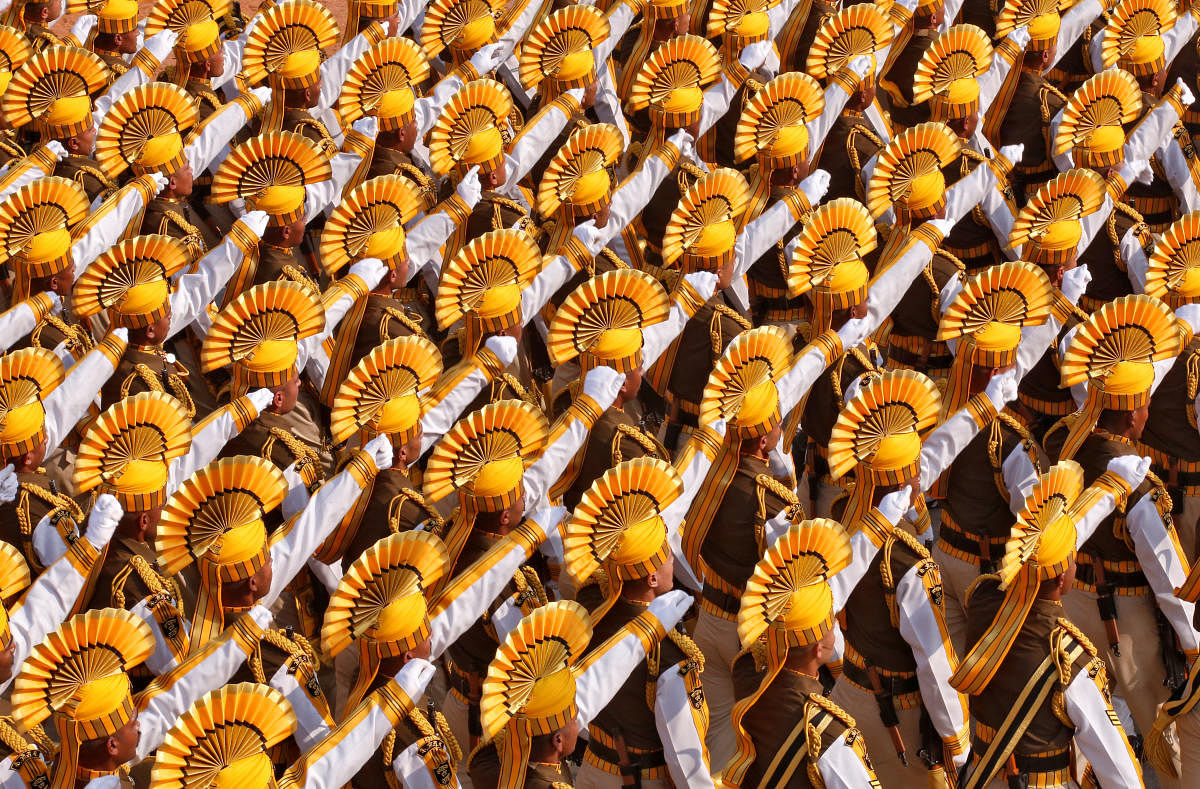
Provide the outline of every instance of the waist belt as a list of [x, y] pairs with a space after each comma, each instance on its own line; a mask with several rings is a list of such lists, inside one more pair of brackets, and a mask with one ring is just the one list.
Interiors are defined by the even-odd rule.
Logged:
[[[589, 763], [607, 773], [615, 775], [621, 774], [621, 766], [615, 738], [593, 724], [588, 730], [589, 740], [584, 759], [585, 763]], [[664, 749], [647, 750], [626, 746], [626, 750], [632, 766], [636, 767], [643, 778], [649, 780], [665, 779], [667, 775]]]
[[996, 537], [969, 533], [958, 525], [947, 509], [943, 508], [939, 540], [939, 548], [949, 555], [979, 567], [982, 563], [984, 542], [988, 547], [988, 555], [993, 565], [997, 565], [1003, 556], [1007, 537]]
[[[711, 613], [722, 618], [736, 620], [740, 607], [740, 595], [727, 592], [715, 586], [706, 579], [702, 591], [701, 608], [706, 609]], [[706, 578], [711, 576], [706, 572]]]
[[[448, 686], [452, 692], [459, 696], [461, 700], [467, 703], [479, 703], [479, 692], [472, 693], [470, 675], [468, 674], [447, 658], [444, 662]], [[481, 677], [480, 686], [482, 681]]]
[[[942, 248], [962, 260], [965, 264], [970, 261], [986, 258], [990, 261], [996, 261], [999, 255], [997, 242], [987, 241], [971, 247], [961, 247], [947, 241], [942, 243]], [[969, 264], [967, 268], [973, 268]]]
[[[1146, 577], [1135, 562], [1115, 562], [1103, 561], [1105, 580], [1116, 596], [1138, 596], [1148, 594], [1150, 590]], [[1096, 558], [1080, 552], [1077, 559], [1076, 586], [1090, 592], [1097, 593], [1095, 569], [1093, 565]]]
[[[921, 705], [919, 681], [915, 672], [896, 672], [875, 668], [884, 694], [891, 694], [896, 709], [910, 709]], [[872, 682], [865, 666], [865, 659], [847, 645], [845, 658], [842, 665], [843, 677], [853, 685], [870, 694], [875, 695]]]
[[1139, 451], [1151, 458], [1154, 466], [1154, 470], [1163, 480], [1168, 489], [1174, 489], [1188, 496], [1195, 496], [1200, 495], [1200, 461], [1184, 461], [1139, 441]]
[[[1013, 757], [1018, 771], [1028, 776], [1030, 787], [1051, 787], [1068, 783], [1071, 779], [1071, 750], [1069, 746], [1030, 754], [1013, 753]], [[972, 742], [972, 753], [976, 758], [986, 752], [995, 737], [995, 730], [976, 720]]]
[[889, 339], [888, 354], [888, 360], [926, 372], [930, 370], [949, 370], [954, 360], [954, 356], [946, 352], [946, 346], [942, 343], [934, 344], [930, 343], [928, 347], [922, 351], [907, 346], [916, 345], [910, 340], [916, 340], [922, 343], [927, 342], [922, 338], [913, 338], [891, 335]]
[[1060, 400], [1046, 400], [1028, 395], [1020, 391], [1017, 398], [1021, 404], [1041, 415], [1055, 417], [1062, 417], [1073, 413], [1076, 409], [1074, 402], [1068, 391], [1065, 398]]

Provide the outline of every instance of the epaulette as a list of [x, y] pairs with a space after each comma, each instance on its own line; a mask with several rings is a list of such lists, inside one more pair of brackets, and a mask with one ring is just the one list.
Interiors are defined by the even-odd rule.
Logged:
[[214, 109], [220, 109], [224, 104], [219, 96], [213, 91], [201, 88], [191, 91], [199, 100], [208, 102]]
[[1098, 657], [1099, 653], [1096, 647], [1084, 633], [1072, 622], [1066, 618], [1058, 618], [1057, 623], [1057, 627], [1063, 630], [1079, 643], [1080, 646], [1092, 657]]
[[[391, 318], [402, 324], [414, 334], [422, 337], [426, 336], [421, 324], [420, 318], [408, 315], [405, 311], [387, 305], [384, 309], [385, 313]], [[381, 343], [392, 339], [387, 328], [387, 320], [380, 324], [379, 331]]]
[[305, 482], [311, 492], [323, 476], [317, 452], [305, 444], [288, 431], [277, 427], [271, 427], [268, 432], [268, 436], [262, 447], [261, 458], [270, 460], [276, 442], [282, 443], [294, 459], [296, 471]]
[[705, 659], [702, 652], [696, 643], [692, 638], [681, 631], [673, 628], [667, 631], [667, 637], [673, 643], [683, 652], [689, 663], [694, 663], [696, 668], [702, 672], [705, 665]]
[[[35, 524], [30, 521], [28, 500], [31, 496], [41, 500], [50, 507], [47, 515], [55, 526], [60, 517], [65, 517], [71, 520], [74, 525], [77, 539], [77, 526], [84, 521], [85, 515], [77, 503], [70, 497], [27, 481], [18, 484], [18, 496], [16, 510], [20, 532], [27, 536], [31, 534]], [[64, 541], [71, 543], [64, 535]]]
[[957, 269], [958, 273], [962, 274], [966, 272], [966, 265], [962, 260], [944, 248], [939, 248], [936, 256], [940, 257], [953, 265]]
[[129, 64], [120, 61], [106, 64], [114, 76], [118, 78], [128, 72], [130, 68]]
[[398, 173], [416, 183], [426, 209], [430, 209], [436, 204], [437, 186], [433, 179], [411, 163], [402, 162], [397, 165]]
[[319, 145], [326, 154], [331, 157], [337, 152], [338, 146], [322, 123], [312, 118], [299, 118], [293, 127], [293, 131], [298, 134], [303, 134], [303, 128], [308, 127], [313, 128], [321, 138]]
[[90, 175], [100, 182], [103, 188], [100, 194], [102, 199], [118, 188], [118, 184], [100, 169], [86, 164], [78, 164], [76, 171], [71, 178], [83, 186], [83, 180], [80, 176], [83, 174]]
[[300, 634], [279, 629], [265, 629], [261, 639], [294, 658], [298, 657], [305, 658], [311, 661], [313, 665], [319, 665], [319, 658], [314, 647]]
[[844, 709], [828, 698], [818, 693], [809, 693], [807, 703], [816, 705], [842, 723], [847, 728], [856, 728], [856, 720]]
[[190, 392], [180, 376], [166, 368], [159, 374], [154, 372], [144, 363], [139, 363], [134, 366], [133, 371], [125, 378], [120, 387], [120, 391], [122, 398], [130, 396], [130, 390], [134, 383], [141, 381], [149, 391], [170, 394], [177, 398], [182, 403], [189, 418], [195, 417], [196, 408]]
[[[679, 184], [681, 193], [685, 192], [691, 186], [691, 182], [702, 178], [706, 175], [705, 171], [690, 161], [682, 158], [677, 164], [677, 168], [679, 175]], [[685, 176], [692, 181], [684, 180]]]
[[399, 517], [404, 501], [411, 502], [427, 514], [433, 532], [439, 536], [444, 536], [446, 521], [441, 517], [440, 513], [427, 503], [423, 495], [419, 492], [410, 488], [403, 488], [389, 501], [388, 514], [388, 522], [389, 530], [393, 533], [399, 532]]
[[1155, 505], [1160, 515], [1164, 517], [1166, 521], [1165, 525], [1170, 526], [1170, 521], [1173, 510], [1173, 502], [1165, 482], [1152, 471], [1147, 471], [1145, 479], [1154, 486], [1154, 490], [1149, 493], [1151, 500]]
[[992, 580], [998, 582], [1001, 580], [999, 574], [984, 574], [979, 576], [969, 585], [964, 595], [964, 600], [968, 605], [974, 592], [981, 582]]
[[163, 219], [160, 223], [159, 232], [165, 235], [172, 235], [168, 230], [168, 223], [173, 224], [184, 232], [184, 236], [179, 240], [186, 246], [194, 261], [205, 251], [204, 247], [203, 236], [198, 228], [186, 220], [183, 215], [175, 211], [168, 209], [163, 211]]
[[518, 107], [515, 101], [511, 106], [508, 116], [509, 125], [511, 128], [513, 138], [521, 133], [524, 128], [525, 123], [525, 119]]
[[519, 202], [495, 193], [489, 195], [489, 199], [494, 205], [512, 210], [523, 215], [528, 215], [527, 209]]
[[991, 160], [986, 156], [968, 147], [965, 146], [960, 149], [960, 154], [963, 159], [971, 160], [980, 163], [990, 162]]
[[[181, 600], [180, 591], [173, 578], [161, 576], [143, 557], [134, 555], [126, 564], [113, 578], [113, 583], [111, 600], [116, 607], [122, 608], [126, 607], [125, 587], [130, 576], [135, 573], [151, 595], [164, 594], [177, 601]], [[133, 603], [142, 602], [138, 600]]]
[[760, 517], [770, 517], [776, 514], [767, 512], [766, 493], [770, 492], [785, 502], [789, 511], [788, 516], [794, 522], [798, 522], [804, 517], [804, 510], [797, 495], [780, 482], [767, 474], [759, 474], [755, 477], [758, 505], [758, 513]]
[[16, 141], [15, 132], [12, 130], [3, 130], [0, 134], [0, 151], [9, 154], [13, 159], [24, 158], [27, 154]]
[[65, 336], [67, 350], [72, 351], [72, 355], [79, 358], [94, 347], [93, 339], [84, 327], [66, 322], [59, 316], [52, 314], [47, 314], [31, 334], [31, 340], [34, 345], [40, 345], [40, 337], [43, 326], [48, 325], [56, 329]]
[[513, 573], [513, 583], [517, 590], [515, 602], [525, 616], [540, 607], [545, 606], [548, 602], [547, 594], [534, 568], [522, 566]]
[[[454, 736], [444, 715], [439, 711], [433, 711], [433, 722], [417, 709], [415, 707], [409, 714], [407, 719], [416, 731], [424, 738], [429, 738], [441, 741], [451, 759], [452, 764], [458, 764], [463, 758], [461, 747]], [[390, 757], [387, 763], [391, 764]]]
[[600, 253], [616, 269], [626, 269], [631, 267], [610, 248], [606, 246], [601, 249]]
[[621, 439], [626, 437], [638, 444], [648, 453], [663, 460], [670, 460], [670, 456], [665, 447], [653, 436], [634, 426], [618, 423], [612, 444], [611, 458], [613, 466], [625, 460], [620, 450]]

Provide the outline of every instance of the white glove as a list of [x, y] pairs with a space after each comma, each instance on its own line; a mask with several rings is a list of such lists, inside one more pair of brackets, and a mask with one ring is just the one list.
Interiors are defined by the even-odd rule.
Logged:
[[585, 91], [580, 88], [574, 88], [566, 91], [567, 94], [576, 100], [576, 102], [582, 105], [584, 99]]
[[512, 364], [516, 358], [518, 349], [518, 343], [516, 338], [508, 336], [493, 336], [484, 341], [484, 346], [495, 355], [503, 367], [507, 367]]
[[1001, 147], [999, 153], [1012, 164], [1020, 162], [1023, 155], [1024, 148], [1024, 144], [1020, 143]]
[[274, 399], [274, 393], [268, 388], [259, 388], [249, 393], [248, 396], [251, 402], [260, 414], [268, 407], [270, 406]]
[[861, 55], [854, 58], [849, 64], [850, 70], [857, 75], [860, 79], [866, 76], [872, 72], [871, 60], [867, 57]]
[[1001, 410], [1017, 396], [1018, 384], [1015, 370], [1008, 370], [1003, 373], [992, 377], [985, 388], [985, 394], [997, 411]]
[[378, 119], [374, 116], [366, 116], [354, 122], [352, 125], [353, 130], [374, 140], [377, 135], [378, 131]]
[[378, 470], [382, 471], [391, 467], [393, 456], [393, 448], [387, 434], [381, 434], [370, 440], [363, 448], [367, 453], [371, 455]]
[[1185, 108], [1190, 107], [1195, 101], [1195, 96], [1186, 83], [1182, 78], [1177, 78], [1176, 85], [1180, 87], [1180, 101]]
[[456, 194], [470, 207], [472, 208], [478, 203], [481, 198], [483, 190], [478, 178], [479, 170], [479, 166], [473, 166], [467, 172], [455, 189]]
[[693, 599], [689, 594], [682, 590], [673, 590], [662, 595], [651, 601], [648, 607], [648, 612], [658, 620], [666, 631], [673, 629], [692, 605]]
[[[168, 179], [160, 173], [152, 173], [151, 178], [154, 187], [153, 196], [157, 196], [169, 183]], [[164, 31], [160, 35], [164, 34], [172, 31]]]
[[738, 58], [740, 65], [753, 72], [766, 63], [773, 47], [773, 41], [762, 41], [750, 44], [744, 47]]
[[1178, 320], [1186, 322], [1191, 328], [1193, 335], [1200, 334], [1200, 304], [1184, 304], [1175, 309], [1175, 315]]
[[817, 196], [816, 198], [809, 201], [815, 206], [826, 193], [828, 189], [831, 179], [830, 173], [824, 169], [819, 169], [812, 172], [799, 186], [806, 196]]
[[1073, 304], [1077, 304], [1091, 280], [1092, 276], [1087, 266], [1078, 266], [1075, 268], [1064, 272], [1061, 290], [1064, 296]]
[[594, 220], [589, 220], [578, 225], [573, 229], [572, 234], [593, 255], [598, 255], [604, 245], [604, 241], [599, 230], [596, 226]]
[[686, 275], [684, 278], [697, 292], [702, 301], [706, 302], [711, 299], [716, 290], [718, 282], [718, 278], [716, 274], [710, 271], [699, 271]]
[[848, 349], [856, 347], [864, 341], [870, 332], [870, 326], [867, 319], [863, 318], [855, 318], [846, 322], [837, 332], [844, 349]]
[[912, 485], [905, 486], [884, 496], [877, 507], [881, 515], [889, 522], [894, 525], [900, 521], [911, 506], [913, 494]]
[[266, 212], [259, 210], [255, 210], [245, 214], [237, 220], [255, 234], [260, 240], [265, 230], [269, 223], [269, 216]]
[[694, 162], [697, 158], [695, 147], [694, 139], [691, 134], [684, 129], [680, 129], [667, 140], [679, 150], [681, 160], [685, 159]]
[[87, 40], [91, 32], [96, 26], [98, 22], [98, 17], [93, 14], [86, 14], [79, 17], [72, 27], [70, 32], [82, 46], [86, 46]]
[[265, 630], [271, 627], [274, 623], [274, 617], [270, 610], [261, 604], [257, 604], [250, 609], [246, 615], [250, 617], [261, 629]]
[[500, 66], [506, 59], [505, 45], [501, 43], [493, 43], [481, 47], [469, 60], [470, 64], [481, 77], [485, 76]]
[[15, 500], [19, 487], [18, 479], [13, 464], [7, 464], [0, 472], [0, 503], [9, 503]]
[[[54, 291], [47, 291], [51, 301], [51, 306], [48, 314], [60, 314], [62, 310], [62, 301], [60, 296]], [[126, 329], [126, 336], [128, 333]]]
[[1150, 183], [1149, 178], [1151, 174], [1148, 160], [1144, 159], [1134, 161], [1127, 161], [1121, 169], [1121, 177], [1128, 183], [1138, 182], [1143, 183]]
[[114, 533], [116, 527], [124, 513], [123, 509], [115, 497], [110, 494], [102, 494], [97, 497], [90, 513], [85, 537], [95, 548], [100, 549], [107, 545]]
[[1013, 41], [1017, 45], [1019, 49], [1023, 51], [1028, 44], [1031, 38], [1027, 26], [1022, 26], [1010, 32], [1008, 39]]
[[258, 87], [250, 89], [250, 93], [265, 107], [270, 102], [272, 94], [269, 87]]
[[1147, 457], [1141, 457], [1137, 455], [1128, 455], [1114, 458], [1107, 464], [1107, 470], [1115, 473], [1123, 479], [1131, 490], [1136, 490], [1143, 482], [1151, 467], [1151, 459]]
[[111, 329], [110, 334], [123, 343], [128, 343], [129, 335], [129, 329], [122, 327]]
[[394, 675], [393, 679], [413, 702], [417, 704], [423, 695], [436, 670], [432, 664], [424, 659], [415, 658], [410, 660]]
[[589, 396], [603, 409], [607, 409], [615, 399], [626, 378], [625, 374], [605, 366], [594, 368], [586, 374], [583, 384], [583, 394]]
[[375, 287], [380, 283], [387, 272], [387, 266], [377, 258], [365, 258], [352, 265], [349, 270], [349, 274], [357, 276], [371, 289]]

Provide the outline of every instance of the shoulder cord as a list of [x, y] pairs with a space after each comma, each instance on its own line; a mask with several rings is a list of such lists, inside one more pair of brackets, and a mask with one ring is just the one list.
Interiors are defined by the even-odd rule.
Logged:
[[416, 166], [406, 162], [400, 162], [397, 166], [398, 171], [410, 180], [414, 181], [418, 186], [418, 191], [425, 196], [423, 200], [427, 209], [432, 207], [435, 203], [437, 191], [436, 185], [432, 178], [427, 175]]
[[182, 242], [187, 248], [193, 260], [199, 257], [205, 250], [202, 232], [197, 227], [186, 220], [182, 214], [172, 210], [165, 210], [164, 219], [160, 226], [160, 232], [166, 233], [166, 223], [171, 222], [178, 226], [185, 233]]
[[663, 446], [656, 439], [637, 427], [624, 424], [618, 424], [611, 444], [611, 457], [613, 466], [619, 463], [624, 459], [620, 447], [622, 439], [626, 437], [638, 444], [649, 454], [663, 460], [670, 460], [669, 455]]
[[329, 134], [324, 125], [312, 118], [300, 118], [292, 130], [300, 134], [303, 127], [310, 127], [314, 129], [321, 138], [321, 146], [328, 155], [332, 156], [331, 152], [336, 152], [338, 148], [337, 144]]
[[[387, 315], [403, 325], [416, 335], [422, 337], [426, 336], [420, 320], [407, 315], [404, 311], [387, 305], [384, 310]], [[379, 327], [379, 335], [381, 343], [386, 342], [391, 339], [391, 334], [388, 328], [388, 321], [382, 321]]]
[[440, 536], [445, 531], [446, 522], [437, 511], [428, 504], [422, 494], [410, 488], [402, 488], [398, 494], [393, 497], [389, 503], [388, 516], [388, 523], [389, 529], [393, 534], [400, 532], [400, 513], [405, 502], [411, 502], [427, 514], [432, 524], [434, 533]]
[[[93, 342], [89, 333], [81, 326], [69, 324], [56, 315], [48, 314], [43, 318], [43, 322], [53, 327], [63, 334], [68, 344], [68, 349], [75, 350], [90, 351], [93, 347]], [[32, 339], [35, 344], [39, 342], [42, 325], [39, 325], [33, 333]]]
[[[134, 372], [127, 376], [121, 386], [120, 390], [123, 397], [128, 397], [130, 388], [135, 380], [141, 380], [150, 391], [164, 393], [168, 393], [158, 375], [151, 370], [146, 364], [140, 363], [134, 366]], [[184, 406], [189, 418], [194, 417], [196, 412], [195, 406], [188, 389], [180, 377], [175, 373], [170, 371], [170, 363], [163, 357], [164, 369], [162, 374], [171, 390], [171, 394], [177, 398]]]
[[173, 578], [162, 576], [155, 571], [143, 557], [134, 555], [113, 579], [112, 600], [116, 607], [126, 608], [125, 586], [131, 574], [136, 572], [137, 576], [147, 588], [151, 595], [161, 594], [172, 597], [177, 603], [182, 600], [179, 588]]
[[720, 317], [725, 316], [736, 322], [742, 331], [750, 329], [753, 325], [736, 311], [723, 304], [715, 304], [713, 317], [710, 323], [710, 336], [714, 363], [719, 358], [724, 350], [725, 345], [723, 341], [724, 337]]
[[85, 515], [77, 503], [67, 495], [57, 493], [31, 482], [21, 482], [19, 487], [23, 500], [17, 508], [20, 530], [23, 535], [30, 535], [34, 524], [29, 522], [28, 505], [28, 497], [32, 495], [51, 506], [51, 514], [57, 511], [64, 511], [77, 525], [84, 520]]

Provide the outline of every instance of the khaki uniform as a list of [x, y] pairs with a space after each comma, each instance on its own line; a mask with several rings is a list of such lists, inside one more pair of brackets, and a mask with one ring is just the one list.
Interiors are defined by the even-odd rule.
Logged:
[[1150, 238], [1140, 215], [1124, 203], [1117, 201], [1103, 228], [1096, 235], [1092, 242], [1079, 257], [1079, 265], [1087, 265], [1092, 278], [1079, 304], [1082, 309], [1089, 312], [1114, 299], [1131, 294], [1133, 290], [1120, 249], [1120, 241], [1132, 227], [1143, 242]]
[[953, 276], [962, 272], [957, 263], [944, 255], [936, 253], [921, 275], [916, 277], [891, 314], [892, 328], [889, 337], [886, 365], [889, 369], [909, 369], [916, 370], [936, 379], [944, 380], [953, 362], [953, 356], [945, 342], [936, 340], [941, 311], [940, 293]]
[[722, 765], [733, 755], [736, 743], [731, 723], [734, 697], [730, 668], [741, 647], [737, 632], [737, 616], [744, 587], [767, 547], [763, 542], [762, 529], [765, 522], [793, 503], [779, 496], [780, 486], [773, 484], [767, 462], [755, 456], [744, 455], [712, 519], [712, 523], [700, 549], [704, 586], [694, 638], [706, 658], [704, 680], [710, 712], [710, 724], [706, 741], [712, 765]]
[[723, 291], [718, 291], [687, 322], [677, 342], [677, 349], [672, 357], [669, 352], [659, 359], [658, 364], [668, 364], [667, 372], [669, 376], [667, 388], [672, 400], [679, 407], [681, 423], [695, 427], [704, 388], [715, 364], [733, 338], [752, 325], [731, 305]]
[[[942, 244], [942, 249], [960, 259], [969, 274], [1005, 261], [995, 232], [987, 221], [980, 207], [976, 206], [963, 217], [953, 228]], [[980, 154], [964, 146], [957, 166], [958, 176], [965, 178], [987, 160]], [[1011, 188], [1006, 188], [1006, 195], [1014, 211], [1016, 210], [1016, 200]]]
[[295, 108], [289, 108], [284, 110], [281, 126], [282, 130], [300, 134], [317, 144], [327, 156], [332, 157], [339, 149], [323, 123], [313, 117], [307, 109]]
[[1000, 146], [1023, 144], [1024, 148], [1021, 160], [1016, 165], [1011, 175], [1013, 188], [1022, 206], [1040, 185], [1054, 176], [1057, 170], [1050, 156], [1051, 142], [1048, 138], [1050, 121], [1066, 104], [1066, 97], [1040, 74], [1023, 70], [1020, 75], [1011, 102], [1000, 126], [999, 139], [996, 143]]
[[[100, 391], [102, 409], [106, 409], [119, 400], [147, 391], [162, 391], [173, 396], [194, 411], [194, 403], [188, 402], [191, 398], [185, 371], [178, 365], [168, 361], [162, 346], [131, 346], [126, 349], [112, 376], [105, 382]], [[202, 380], [198, 386], [207, 387]]]
[[[342, 557], [343, 567], [348, 567], [370, 547], [380, 540], [394, 533], [410, 531], [422, 523], [431, 520], [440, 520], [443, 524], [450, 514], [443, 500], [436, 505], [429, 504], [420, 493], [420, 485], [412, 482], [404, 471], [394, 468], [379, 472], [368, 495], [361, 497], [362, 514]], [[441, 534], [442, 529], [434, 529]]]
[[18, 549], [28, 564], [32, 576], [44, 570], [32, 545], [32, 533], [42, 518], [51, 515], [51, 523], [67, 541], [77, 539], [85, 511], [69, 497], [60, 492], [53, 480], [40, 470], [36, 472], [17, 472], [18, 491], [13, 501], [0, 504], [0, 539]]
[[1067, 321], [1055, 342], [1055, 346], [1048, 349], [1018, 384], [1018, 400], [1023, 414], [1022, 421], [1036, 440], [1042, 440], [1049, 429], [1057, 420], [1076, 411], [1076, 406], [1069, 389], [1061, 386], [1057, 343], [1065, 333], [1079, 323], [1079, 317], [1073, 314]]
[[197, 260], [221, 243], [220, 237], [188, 200], [156, 197], [147, 204], [143, 217], [141, 233], [146, 234], [152, 233], [165, 235], [181, 240], [187, 246], [193, 261]]
[[282, 470], [294, 464], [307, 483], [311, 478], [310, 490], [315, 489], [316, 484], [333, 472], [333, 458], [326, 432], [327, 420], [315, 421], [308, 413], [313, 404], [302, 399], [296, 408], [281, 415], [266, 409], [243, 431], [226, 445], [220, 457], [243, 455], [261, 457], [271, 461]]
[[[918, 665], [911, 648], [898, 628], [896, 585], [912, 568], [924, 564], [926, 573], [939, 571], [924, 548], [893, 535], [886, 541], [849, 597], [844, 609], [846, 649], [843, 664], [843, 673], [830, 697], [853, 717], [869, 742], [876, 743], [872, 759], [879, 774], [887, 776], [888, 786], [922, 789], [929, 784], [929, 772], [917, 754], [922, 747], [931, 746], [932, 753], [940, 753], [941, 739], [934, 733], [931, 744], [923, 742], [922, 719], [925, 715], [917, 673]], [[906, 767], [892, 748], [886, 746], [891, 739], [883, 722], [869, 672], [876, 671], [884, 688], [890, 692], [909, 759]], [[942, 608], [931, 598], [930, 607], [944, 629]], [[890, 577], [885, 580], [883, 570], [886, 565]]]
[[300, 247], [278, 247], [264, 242], [259, 244], [259, 258], [251, 281], [247, 283], [246, 288], [277, 280], [308, 282], [315, 287], [318, 276], [307, 259], [301, 252]]
[[[1084, 647], [1080, 655], [1066, 666], [1067, 671], [1055, 680], [1055, 691], [1032, 714], [1014, 749], [1016, 768], [1029, 777], [1029, 786], [1074, 786], [1070, 772], [1072, 763], [1071, 742], [1074, 731], [1055, 710], [1053, 700], [1060, 697], [1072, 677], [1082, 672], [1090, 673], [1095, 670], [1096, 649], [1064, 615], [1064, 607], [1053, 601], [1038, 599], [1034, 604], [1004, 661], [987, 687], [971, 700], [971, 712], [975, 719], [972, 744], [973, 764], [984, 753], [1001, 725], [1041, 664], [1056, 648], [1052, 635], [1057, 631], [1065, 631], [1066, 640], [1062, 647], [1068, 650], [1076, 644]], [[969, 620], [969, 642], [976, 643], [999, 610], [1004, 597], [994, 576], [990, 576], [975, 588], [968, 603]]]
[[966, 592], [979, 575], [994, 572], [1003, 556], [1014, 520], [1010, 495], [1003, 476], [1003, 463], [1014, 450], [1026, 452], [1037, 469], [1045, 468], [1046, 462], [1039, 445], [1017, 419], [1005, 411], [974, 437], [951, 464], [946, 477], [947, 498], [943, 502], [938, 540], [932, 552], [942, 571], [945, 598], [946, 622], [952, 642], [960, 655], [966, 655]]
[[101, 195], [107, 195], [118, 188], [118, 184], [106, 175], [99, 167], [96, 161], [92, 158], [72, 154], [60, 161], [55, 168], [54, 175], [74, 180], [83, 187], [89, 201], [93, 201]]
[[[783, 668], [745, 714], [741, 722], [755, 749], [755, 760], [744, 776], [742, 785], [749, 787], [770, 786], [779, 789], [819, 789], [822, 785], [811, 781], [809, 767], [814, 768], [819, 757], [806, 752], [805, 719], [821, 727], [820, 738], [822, 752], [842, 737], [849, 743], [862, 739], [853, 717], [825, 698], [823, 687], [818, 679]], [[753, 651], [739, 656], [732, 669], [733, 685], [737, 700], [748, 697], [758, 689], [763, 672], [755, 663]]]
[[1150, 455], [1154, 463], [1154, 471], [1164, 482], [1175, 506], [1173, 519], [1184, 553], [1190, 558], [1197, 556], [1197, 520], [1200, 516], [1200, 433], [1184, 428], [1195, 423], [1196, 384], [1189, 382], [1189, 372], [1200, 363], [1200, 340], [1193, 340], [1162, 381], [1150, 402], [1148, 420], [1142, 436], [1139, 451]]
[[411, 309], [408, 303], [395, 298], [376, 293], [371, 293], [367, 295], [361, 322], [352, 347], [351, 358], [351, 367], [372, 351], [377, 346], [391, 339], [413, 335], [426, 336], [423, 316]]
[[909, 128], [930, 120], [929, 102], [913, 105], [913, 77], [921, 58], [937, 37], [938, 30], [923, 29], [913, 32], [906, 46], [896, 57], [888, 72], [880, 82], [880, 86], [888, 101], [888, 109], [891, 120], [898, 126]]
[[[525, 789], [571, 789], [574, 785], [564, 764], [555, 765], [530, 762], [527, 768], [524, 783]], [[498, 785], [500, 774], [500, 764], [495, 744], [488, 744], [470, 756], [470, 780], [475, 787], [494, 787]]]
[[[747, 272], [748, 288], [751, 298], [751, 310], [758, 326], [764, 323], [794, 325], [808, 320], [811, 315], [810, 302], [803, 296], [788, 298], [787, 275], [791, 261], [785, 253], [786, 246], [803, 228], [803, 221], [793, 224], [776, 245], [755, 261]], [[771, 187], [770, 194], [761, 211], [765, 212], [793, 191], [790, 187]]]
[[406, 153], [377, 145], [374, 149], [371, 164], [366, 177], [367, 180], [386, 175], [398, 175], [404, 177], [425, 199], [425, 209], [432, 208], [437, 198], [437, 189], [435, 181], [420, 169]]
[[[607, 706], [599, 712], [589, 726], [589, 739], [582, 767], [574, 784], [581, 789], [607, 789], [621, 786], [620, 761], [615, 745], [617, 733], [621, 736], [632, 763], [639, 765], [643, 787], [670, 787], [662, 741], [659, 736], [651, 703], [659, 671], [689, 660], [675, 641], [684, 638], [693, 650], [696, 646], [680, 633], [671, 633], [656, 645], [655, 654], [638, 664]], [[647, 604], [618, 599], [594, 627], [591, 645], [602, 644], [645, 610]]]
[[862, 167], [885, 146], [864, 114], [846, 110], [835, 120], [825, 141], [817, 166], [829, 172], [830, 180], [825, 201], [840, 197], [849, 197], [862, 201], [865, 196], [861, 176]]
[[[581, 453], [576, 459], [578, 470], [573, 482], [563, 495], [563, 506], [573, 509], [595, 480], [619, 463], [648, 455], [670, 461], [667, 451], [653, 436], [639, 428], [633, 419], [621, 408], [609, 407], [591, 429]], [[567, 475], [575, 467], [574, 463], [568, 468]]]
[[494, 230], [512, 228], [519, 220], [530, 217], [528, 211], [518, 202], [492, 191], [484, 191], [480, 200], [473, 208], [466, 222], [464, 244], [486, 233]]

